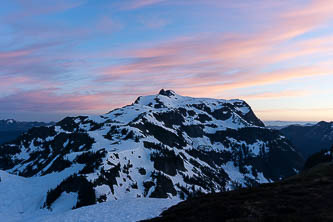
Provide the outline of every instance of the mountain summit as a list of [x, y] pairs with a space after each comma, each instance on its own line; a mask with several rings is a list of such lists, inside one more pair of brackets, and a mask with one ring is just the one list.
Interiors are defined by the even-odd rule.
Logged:
[[161, 89], [159, 93], [159, 95], [161, 95], [168, 96], [169, 97], [174, 96], [177, 94], [175, 92], [171, 90], [167, 90]]
[[[184, 97], [170, 90], [161, 90], [159, 94], [139, 97], [133, 104], [117, 109], [100, 116], [88, 116], [68, 117], [52, 126], [33, 128], [13, 142], [0, 146], [0, 169], [27, 177], [37, 177], [61, 175], [61, 182], [55, 182], [49, 189], [41, 206], [51, 209], [66, 198], [74, 198], [72, 207], [78, 207], [114, 199], [154, 197], [161, 198], [185, 198], [199, 194], [230, 190], [237, 188], [276, 181], [295, 174], [303, 165], [303, 160], [285, 138], [277, 131], [265, 128], [263, 123], [255, 115], [251, 108], [245, 101]], [[67, 195], [72, 192], [76, 195]]]

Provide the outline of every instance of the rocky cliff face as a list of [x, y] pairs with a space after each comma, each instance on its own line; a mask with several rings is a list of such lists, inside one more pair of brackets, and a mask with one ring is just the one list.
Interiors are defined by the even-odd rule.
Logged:
[[257, 118], [247, 103], [240, 100], [225, 100], [183, 97], [170, 90], [161, 90], [159, 94], [140, 97], [132, 104], [100, 116], [89, 116], [67, 117], [53, 126], [33, 128], [12, 143], [0, 146], [0, 169], [27, 177], [40, 176], [62, 171], [68, 168], [72, 168], [73, 173], [46, 194], [44, 207], [52, 208], [55, 201], [65, 193], [77, 193], [77, 207], [113, 199], [132, 197], [185, 198], [202, 193], [208, 193], [229, 190], [242, 186], [248, 186], [275, 181], [292, 175], [302, 168], [304, 161], [283, 136], [277, 131], [264, 128], [264, 124]]

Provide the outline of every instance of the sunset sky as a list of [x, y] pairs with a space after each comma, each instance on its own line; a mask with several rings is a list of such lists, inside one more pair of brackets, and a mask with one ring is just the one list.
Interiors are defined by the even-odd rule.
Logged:
[[264, 120], [283, 120], [306, 121], [333, 120], [333, 0], [154, 0], [3, 0], [0, 9], [0, 119], [13, 118], [20, 120], [58, 120], [67, 115], [102, 114], [121, 106], [132, 103], [139, 95], [156, 94], [161, 88], [172, 89], [182, 95], [197, 97], [211, 97], [225, 99], [237, 98], [246, 100], [252, 107], [258, 117]]

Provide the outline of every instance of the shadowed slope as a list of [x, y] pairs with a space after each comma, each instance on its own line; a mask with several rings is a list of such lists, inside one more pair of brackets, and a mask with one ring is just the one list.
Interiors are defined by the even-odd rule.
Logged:
[[322, 149], [329, 149], [333, 141], [333, 122], [326, 122], [322, 121], [312, 126], [308, 126], [294, 125], [289, 126], [280, 130], [281, 133], [286, 136], [286, 137], [305, 158], [307, 158], [313, 154], [320, 151]]
[[162, 217], [153, 219], [151, 221], [214, 221], [268, 221], [272, 222], [277, 221], [281, 221], [285, 222], [292, 221], [333, 221], [333, 163], [325, 163], [317, 166], [296, 176], [281, 182], [270, 184], [263, 184], [256, 188], [250, 188], [227, 192], [207, 195], [182, 202], [174, 206], [162, 213]]

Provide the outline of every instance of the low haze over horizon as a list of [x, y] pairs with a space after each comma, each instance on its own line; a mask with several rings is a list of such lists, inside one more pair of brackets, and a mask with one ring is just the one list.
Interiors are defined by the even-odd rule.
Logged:
[[243, 99], [250, 105], [258, 117], [263, 120], [310, 121], [333, 121], [333, 61], [333, 0], [291, 0], [287, 1], [261, 0], [130, 0], [60, 0], [56, 1], [44, 0], [4, 0], [0, 9], [0, 46], [0, 119], [14, 118], [20, 120], [31, 120], [46, 121], [59, 120], [67, 115], [103, 114], [115, 108], [132, 103], [138, 96], [158, 93], [161, 88], [170, 89], [181, 95], [196, 97], [208, 97], [224, 99]]

